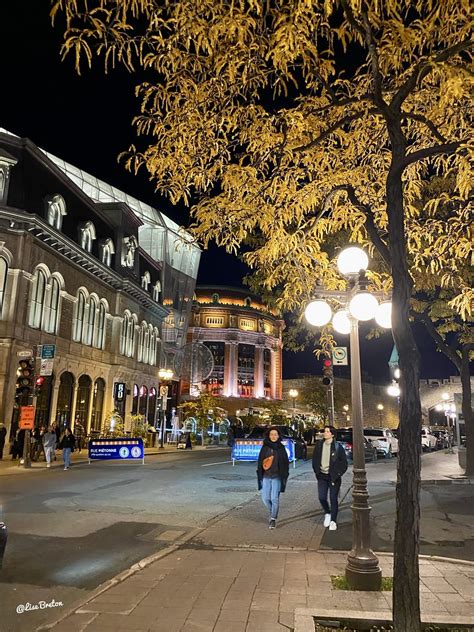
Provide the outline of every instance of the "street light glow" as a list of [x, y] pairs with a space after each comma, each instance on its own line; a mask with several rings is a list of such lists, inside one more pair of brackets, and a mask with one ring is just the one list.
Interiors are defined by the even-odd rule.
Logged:
[[378, 307], [378, 302], [376, 298], [368, 292], [360, 292], [352, 298], [349, 304], [349, 310], [352, 316], [358, 320], [363, 321], [368, 321], [374, 317]]
[[383, 404], [379, 403], [377, 406], [377, 409], [380, 411], [384, 410], [384, 408]]
[[388, 395], [393, 396], [391, 397], [396, 397], [400, 396], [400, 389], [398, 385], [396, 384], [390, 384], [392, 385], [388, 386], [387, 391]]
[[325, 325], [330, 322], [332, 314], [331, 308], [327, 302], [322, 300], [315, 300], [310, 302], [307, 306], [305, 310], [305, 317], [309, 324], [320, 327]]
[[290, 389], [289, 392], [289, 394], [290, 398], [294, 399], [298, 397], [299, 393], [298, 390], [294, 389]]
[[447, 399], [448, 401], [450, 396], [449, 393], [445, 392], [443, 393], [442, 394], [442, 399], [446, 401]]
[[375, 315], [375, 319], [378, 325], [382, 327], [387, 329], [391, 328], [392, 324], [392, 303], [390, 301], [381, 303], [378, 307]]
[[339, 310], [333, 315], [332, 322], [335, 331], [341, 334], [349, 334], [351, 326], [349, 316], [349, 312], [344, 309]]
[[369, 261], [367, 254], [361, 248], [354, 246], [350, 246], [341, 251], [337, 259], [337, 266], [339, 271], [342, 275], [347, 276], [358, 274], [361, 270], [365, 271], [368, 267]]

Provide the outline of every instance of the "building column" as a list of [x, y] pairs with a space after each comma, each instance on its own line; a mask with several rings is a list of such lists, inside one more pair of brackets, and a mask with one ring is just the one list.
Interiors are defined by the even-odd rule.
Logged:
[[276, 355], [277, 353], [273, 348], [271, 351], [271, 360], [270, 383], [270, 393], [271, 399], [276, 399], [277, 389], [277, 359]]
[[89, 435], [91, 430], [92, 412], [94, 400], [94, 392], [95, 382], [91, 382], [91, 389], [90, 394], [87, 411], [86, 422], [86, 427], [87, 429], [86, 434]]
[[254, 396], [257, 398], [264, 398], [264, 347], [261, 345], [255, 345], [255, 355], [254, 378]]
[[231, 397], [238, 396], [237, 381], [238, 357], [238, 343], [233, 341], [225, 341], [224, 368], [224, 396]]
[[52, 391], [50, 411], [50, 424], [56, 421], [57, 406], [58, 400], [60, 382], [56, 380], [53, 386]]
[[238, 391], [238, 342], [231, 342], [231, 364], [230, 362], [231, 370], [231, 396], [237, 397], [239, 396]]
[[71, 405], [70, 416], [70, 426], [73, 433], [74, 430], [74, 426], [76, 411], [77, 404], [78, 384], [76, 381], [73, 385], [73, 392]]

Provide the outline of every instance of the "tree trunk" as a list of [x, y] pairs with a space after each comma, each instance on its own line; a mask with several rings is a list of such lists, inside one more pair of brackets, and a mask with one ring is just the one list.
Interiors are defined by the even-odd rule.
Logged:
[[474, 476], [474, 419], [472, 407], [472, 397], [470, 376], [469, 357], [470, 352], [473, 346], [469, 344], [462, 347], [462, 355], [460, 372], [462, 388], [462, 414], [464, 418], [466, 437], [466, 476]]
[[401, 394], [399, 416], [400, 443], [396, 492], [396, 515], [394, 551], [393, 619], [395, 632], [416, 632], [421, 630], [420, 613], [418, 556], [419, 552], [419, 502], [421, 459], [421, 407], [419, 391], [419, 355], [409, 318], [412, 282], [408, 269], [404, 219], [404, 209], [401, 161], [405, 153], [404, 137], [398, 121], [392, 121], [388, 126], [392, 144], [392, 163], [387, 179], [386, 199], [389, 224], [389, 238], [393, 284], [392, 332], [399, 356]]

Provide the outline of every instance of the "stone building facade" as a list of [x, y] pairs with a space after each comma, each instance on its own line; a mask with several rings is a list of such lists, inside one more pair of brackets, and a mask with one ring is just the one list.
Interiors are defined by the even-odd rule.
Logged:
[[[200, 251], [177, 225], [158, 211], [39, 148], [30, 141], [0, 130], [0, 414], [6, 425], [17, 424], [19, 411], [16, 385], [19, 356], [39, 356], [43, 345], [55, 345], [52, 375], [46, 369], [36, 402], [36, 424], [41, 425], [55, 421], [64, 426], [80, 422], [86, 431], [100, 431], [106, 412], [118, 410], [129, 424], [131, 414], [141, 413], [155, 424], [160, 401], [158, 372], [161, 367], [172, 368], [174, 356], [185, 343], [200, 255]], [[36, 359], [36, 376], [41, 372], [40, 361]], [[176, 395], [178, 390], [176, 382], [171, 391]]]
[[[237, 409], [257, 407], [265, 400], [282, 400], [282, 334], [284, 323], [275, 311], [265, 306], [259, 298], [250, 294], [246, 290], [220, 286], [197, 286], [195, 293], [192, 310], [192, 319], [187, 340], [205, 344], [212, 354], [214, 361], [213, 373], [203, 383], [192, 385], [197, 389], [210, 391], [214, 395], [225, 399], [225, 406], [230, 414], [235, 414]], [[189, 384], [186, 389], [184, 394], [189, 396]]]

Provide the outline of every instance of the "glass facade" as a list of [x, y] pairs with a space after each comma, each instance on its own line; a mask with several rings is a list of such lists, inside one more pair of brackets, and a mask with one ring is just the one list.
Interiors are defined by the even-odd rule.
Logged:
[[211, 376], [203, 382], [206, 386], [206, 390], [216, 396], [220, 396], [224, 394], [224, 375], [225, 353], [225, 342], [204, 342], [211, 352], [214, 360], [214, 367]]
[[238, 363], [237, 380], [238, 394], [242, 397], [253, 397], [254, 393], [254, 378], [255, 356], [255, 348], [253, 345], [245, 344], [238, 344]]

